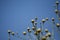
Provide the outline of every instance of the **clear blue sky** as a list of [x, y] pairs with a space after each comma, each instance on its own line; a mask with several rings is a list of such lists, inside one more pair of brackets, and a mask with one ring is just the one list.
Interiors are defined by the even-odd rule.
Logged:
[[[36, 15], [38, 17], [38, 23], [41, 22], [42, 18], [46, 18], [47, 17], [49, 18], [50, 22], [52, 17], [54, 17], [56, 20], [55, 20], [56, 22], [60, 22], [58, 21], [55, 12], [54, 12], [55, 7], [54, 7], [55, 6], [55, 2], [56, 0], [0, 0], [0, 40], [8, 40], [8, 34], [7, 31], [8, 29], [11, 29], [12, 31], [14, 31], [14, 32], [18, 32], [20, 36], [23, 37], [23, 34], [22, 33], [23, 31], [26, 31], [27, 26], [28, 27], [28, 23], [30, 27], [32, 27], [32, 24], [31, 24], [31, 19], [35, 18]], [[51, 27], [52, 25], [50, 25], [48, 24], [49, 22], [46, 22], [46, 25], [44, 26], [45, 29], [47, 27], [48, 29], [51, 30], [51, 28], [48, 27]], [[55, 31], [56, 34], [55, 34], [55, 39], [58, 40], [60, 39], [58, 35], [58, 33], [56, 33], [57, 31]], [[19, 40], [18, 38], [15, 38], [15, 37], [11, 37], [12, 40]], [[39, 27], [40, 25], [38, 25]], [[21, 39], [20, 40], [21, 40]]]

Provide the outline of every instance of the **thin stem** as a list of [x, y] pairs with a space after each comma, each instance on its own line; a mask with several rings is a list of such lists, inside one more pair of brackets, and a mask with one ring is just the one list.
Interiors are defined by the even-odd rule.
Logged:
[[8, 34], [8, 40], [10, 40], [10, 34]]
[[30, 40], [32, 40], [30, 33], [28, 31], [28, 36]]
[[42, 25], [42, 37], [44, 35], [43, 33], [44, 31], [44, 27], [43, 29], [44, 25], [44, 22]]
[[53, 21], [52, 32], [52, 40], [54, 40], [54, 26], [55, 22]]

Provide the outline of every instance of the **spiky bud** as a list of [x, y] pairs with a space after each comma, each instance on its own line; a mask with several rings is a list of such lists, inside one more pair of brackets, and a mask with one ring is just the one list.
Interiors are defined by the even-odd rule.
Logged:
[[46, 34], [50, 37], [51, 37], [51, 33], [49, 32]]
[[42, 23], [45, 23], [45, 19], [42, 19]]
[[60, 27], [60, 24], [58, 23], [55, 25], [58, 27]]
[[29, 31], [30, 29], [28, 26], [27, 30]]
[[48, 31], [48, 29], [45, 29], [46, 34]]
[[58, 14], [58, 10], [56, 9], [55, 8], [55, 13]]
[[36, 32], [34, 32], [35, 35], [39, 35], [38, 34], [37, 30]]
[[44, 36], [43, 35], [42, 40], [46, 40], [46, 37]]
[[48, 21], [48, 18], [45, 19]]
[[33, 27], [31, 28], [34, 30], [37, 28]]
[[10, 33], [14, 36], [15, 33], [13, 32]]
[[45, 37], [47, 38], [48, 36], [46, 33]]
[[23, 35], [26, 35], [26, 32], [24, 30]]
[[9, 35], [11, 32], [11, 30], [8, 30]]
[[57, 6], [59, 3], [59, 1], [56, 1]]
[[37, 32], [40, 33], [41, 31], [40, 27], [39, 29], [38, 27]]
[[32, 18], [32, 23], [34, 23], [34, 20]]
[[30, 33], [31, 33], [31, 30], [27, 31]]
[[52, 18], [52, 21], [54, 21], [54, 18]]

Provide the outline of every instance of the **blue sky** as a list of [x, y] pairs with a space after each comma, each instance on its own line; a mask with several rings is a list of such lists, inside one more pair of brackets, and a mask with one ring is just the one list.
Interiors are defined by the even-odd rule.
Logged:
[[[36, 17], [37, 15], [38, 19], [38, 24], [40, 23], [42, 19], [48, 17], [49, 18], [49, 22], [46, 22], [44, 28], [46, 28], [46, 27], [50, 30], [52, 29], [48, 27], [52, 26], [52, 25], [47, 24], [50, 23], [52, 17], [53, 17], [57, 20], [54, 21], [59, 22], [57, 19], [56, 15], [54, 11], [55, 7], [54, 8], [55, 4], [55, 1], [57, 0], [0, 0], [0, 40], [8, 40], [8, 35], [7, 30], [10, 29], [15, 32], [18, 32], [21, 37], [23, 37], [23, 36], [22, 32], [25, 31], [27, 30], [25, 29], [29, 26], [28, 25], [31, 27], [32, 27], [31, 20], [32, 19]], [[56, 40], [60, 39], [58, 35], [58, 32], [57, 34], [55, 30], [55, 38]], [[11, 39], [16, 40], [18, 40], [18, 38], [11, 37]], [[41, 25], [37, 25], [39, 26]], [[20, 38], [20, 40], [21, 40], [21, 39]]]

